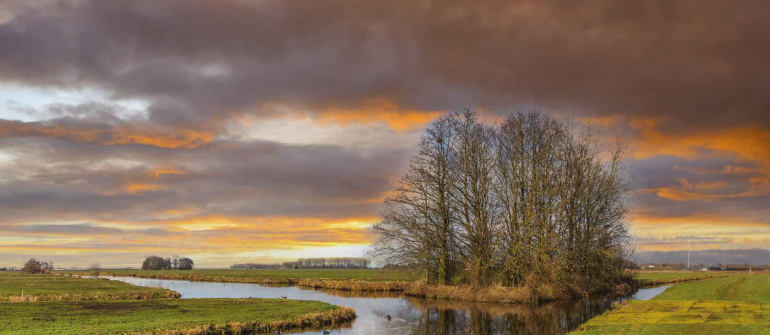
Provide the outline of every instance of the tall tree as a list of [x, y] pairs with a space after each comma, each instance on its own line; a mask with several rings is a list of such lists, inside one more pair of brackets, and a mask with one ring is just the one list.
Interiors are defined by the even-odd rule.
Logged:
[[467, 110], [463, 113], [452, 114], [452, 119], [457, 137], [454, 142], [454, 150], [457, 156], [451, 170], [452, 178], [452, 209], [456, 214], [459, 226], [457, 240], [466, 268], [470, 270], [470, 283], [475, 286], [485, 285], [488, 278], [488, 271], [493, 265], [493, 255], [495, 229], [494, 224], [497, 214], [497, 204], [493, 194], [493, 189], [495, 181], [494, 170], [494, 147], [495, 143], [492, 129], [479, 121], [475, 111]]
[[451, 116], [445, 116], [434, 121], [420, 141], [418, 153], [412, 158], [407, 172], [396, 185], [397, 191], [395, 195], [386, 199], [383, 220], [373, 228], [380, 238], [377, 242], [376, 255], [387, 255], [388, 263], [403, 265], [418, 265], [425, 268], [428, 281], [443, 285], [448, 284], [455, 271], [455, 247], [453, 241], [455, 217], [451, 208], [451, 168], [454, 164], [455, 157], [454, 144], [456, 137], [455, 119]]

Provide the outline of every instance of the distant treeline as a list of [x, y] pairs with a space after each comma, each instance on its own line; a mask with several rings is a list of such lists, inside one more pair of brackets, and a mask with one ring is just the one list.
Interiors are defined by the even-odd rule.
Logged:
[[194, 266], [194, 263], [192, 259], [184, 257], [174, 256], [171, 258], [164, 258], [157, 256], [148, 256], [144, 261], [141, 268], [143, 270], [192, 270]]
[[279, 269], [283, 267], [281, 264], [277, 263], [270, 264], [252, 263], [246, 263], [242, 264], [237, 264], [231, 265], [231, 267], [229, 268], [236, 269]]
[[343, 257], [336, 257], [332, 258], [301, 258], [294, 262], [288, 262], [267, 264], [263, 263], [253, 263], [235, 264], [230, 267], [233, 269], [278, 269], [282, 268], [287, 269], [364, 269], [368, 268], [369, 260], [365, 258]]
[[[766, 264], [731, 263], [726, 264], [720, 263], [715, 264], [693, 263], [690, 266], [691, 269], [701, 269], [705, 267], [709, 268], [709, 270], [741, 271], [748, 271], [750, 268], [755, 271], [770, 270], [770, 265]], [[683, 270], [687, 268], [686, 263], [644, 263], [640, 265], [640, 269], [651, 270]]]
[[357, 269], [363, 269], [368, 268], [369, 260], [365, 258], [341, 257], [337, 257], [335, 258], [300, 258], [297, 262], [298, 268], [334, 268]]

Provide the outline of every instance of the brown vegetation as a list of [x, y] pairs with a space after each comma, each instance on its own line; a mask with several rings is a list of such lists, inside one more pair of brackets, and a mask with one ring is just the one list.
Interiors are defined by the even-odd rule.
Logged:
[[71, 301], [94, 300], [138, 300], [161, 299], [174, 299], [182, 297], [178, 292], [167, 290], [161, 290], [163, 291], [141, 292], [110, 293], [76, 294], [65, 293], [57, 294], [28, 294], [23, 296], [17, 295], [0, 295], [0, 301], [17, 302], [57, 301]]
[[201, 326], [187, 330], [168, 330], [149, 332], [135, 332], [129, 334], [131, 335], [209, 335], [232, 334], [270, 334], [276, 331], [282, 331], [291, 329], [316, 328], [331, 326], [332, 327], [344, 325], [352, 321], [356, 316], [355, 311], [350, 308], [340, 308], [325, 312], [312, 313], [299, 316], [292, 319], [270, 322], [235, 322], [224, 324], [209, 325]]
[[377, 292], [398, 292], [403, 291], [411, 284], [403, 282], [387, 282], [355, 280], [336, 280], [314, 279], [300, 279], [297, 283], [298, 286], [348, 291]]

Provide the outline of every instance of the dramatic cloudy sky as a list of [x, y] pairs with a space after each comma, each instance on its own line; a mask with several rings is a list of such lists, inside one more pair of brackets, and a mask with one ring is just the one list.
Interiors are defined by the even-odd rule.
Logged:
[[509, 111], [534, 109], [601, 127], [606, 138], [622, 137], [632, 154], [631, 229], [639, 251], [681, 251], [691, 239], [694, 249], [770, 249], [770, 9], [765, 1], [598, 1], [576, 3], [560, 1], [395, 1], [97, 0], [0, 0], [0, 266], [17, 265], [30, 256], [52, 260], [63, 266], [84, 266], [95, 260], [109, 266], [139, 265], [142, 255], [187, 255], [203, 266], [222, 266], [245, 261], [280, 261], [297, 257], [360, 255], [371, 239], [365, 228], [376, 221], [380, 203], [404, 168], [423, 128], [440, 113], [470, 107], [492, 120]]

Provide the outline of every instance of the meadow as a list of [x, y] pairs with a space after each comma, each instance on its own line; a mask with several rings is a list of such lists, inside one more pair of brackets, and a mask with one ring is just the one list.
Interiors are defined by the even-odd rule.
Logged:
[[163, 299], [157, 300], [64, 301], [53, 301], [30, 303], [16, 303], [4, 302], [0, 303], [0, 334], [44, 335], [49, 334], [67, 335], [94, 334], [124, 334], [128, 333], [149, 334], [216, 334], [243, 331], [266, 333], [291, 327], [300, 327], [338, 325], [351, 320], [354, 314], [351, 309], [346, 309], [322, 302], [278, 299]]
[[[0, 272], [0, 334], [160, 334], [171, 335], [175, 334], [196, 335], [246, 332], [270, 333], [274, 330], [301, 327], [316, 327], [338, 325], [351, 321], [355, 316], [353, 309], [341, 308], [324, 302], [277, 299], [179, 299], [179, 293], [169, 290], [134, 286], [123, 282], [104, 279], [86, 279], [61, 275], [39, 274], [24, 274], [17, 272]], [[24, 298], [20, 295], [24, 289]]]
[[101, 300], [136, 299], [179, 298], [179, 293], [170, 290], [158, 288], [139, 287], [121, 282], [102, 279], [86, 280], [73, 277], [36, 274], [24, 274], [17, 272], [0, 272], [0, 301], [17, 301], [22, 299], [39, 301], [54, 300]]
[[645, 270], [637, 273], [635, 278], [641, 285], [658, 285], [683, 282], [687, 281], [704, 279], [708, 278], [723, 277], [737, 274], [737, 272], [726, 272], [722, 271], [716, 272], [688, 271], [653, 271]]
[[591, 320], [574, 333], [584, 335], [595, 334], [716, 334], [770, 334], [770, 275], [766, 274], [750, 276], [746, 274], [733, 274], [727, 277], [713, 278], [676, 284], [658, 296], [648, 301], [640, 301], [632, 300], [623, 306]]

